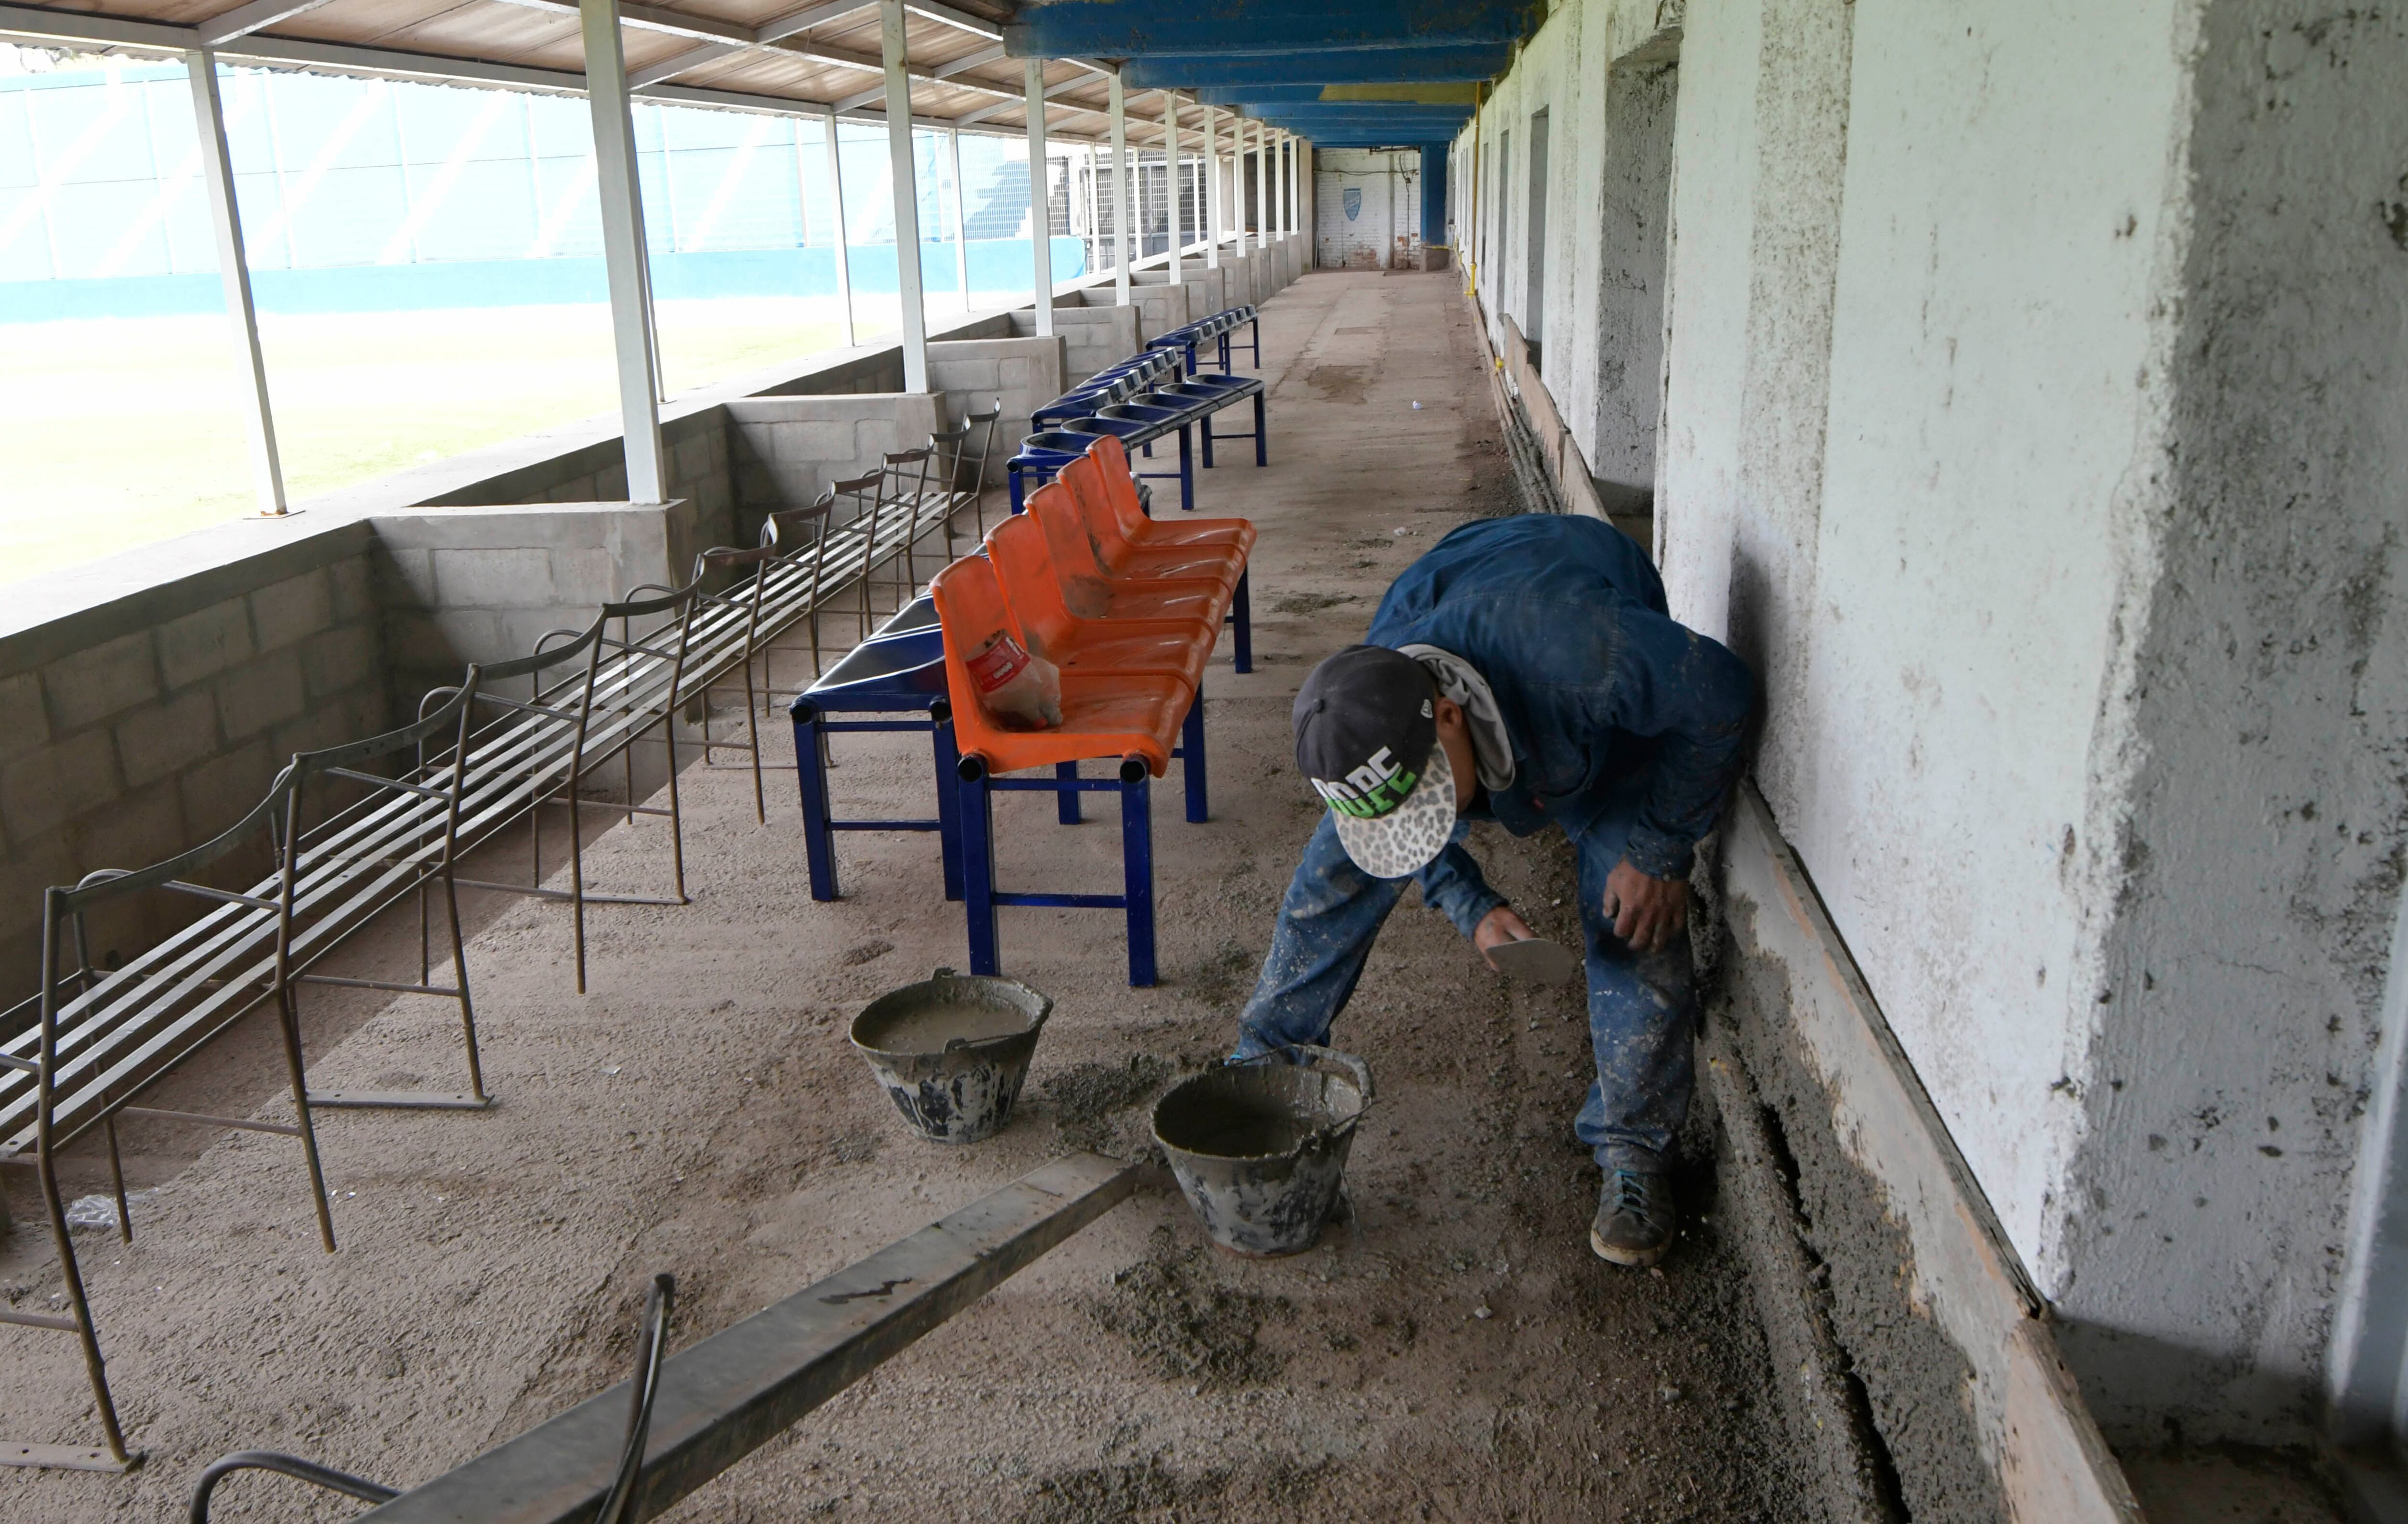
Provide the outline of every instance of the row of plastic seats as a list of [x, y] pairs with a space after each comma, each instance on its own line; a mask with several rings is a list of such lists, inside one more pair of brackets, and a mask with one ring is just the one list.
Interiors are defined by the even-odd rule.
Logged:
[[[1012, 511], [1020, 512], [1030, 487], [1045, 481], [1083, 452], [1093, 436], [1111, 435], [1150, 455], [1153, 442], [1176, 433], [1181, 453], [1178, 470], [1139, 473], [1180, 481], [1182, 510], [1194, 510], [1194, 447], [1200, 434], [1203, 466], [1212, 467], [1215, 440], [1251, 438], [1254, 441], [1257, 467], [1268, 465], [1267, 432], [1262, 382], [1256, 378], [1193, 373], [1192, 364], [1182, 371], [1179, 346], [1154, 347], [1107, 368], [1031, 414], [1036, 430], [1006, 465]], [[1249, 397], [1254, 406], [1252, 429], [1226, 433], [1213, 428], [1210, 415]], [[1252, 308], [1235, 309], [1179, 331], [1183, 333], [1229, 320], [1219, 331], [1223, 337], [1240, 322], [1252, 321]]]
[[1258, 314], [1251, 303], [1221, 311], [1158, 336], [1150, 341], [1150, 348], [1173, 350], [1182, 352], [1187, 373], [1194, 376], [1198, 368], [1197, 348], [1208, 343], [1215, 345], [1214, 359], [1225, 374], [1233, 370], [1231, 335], [1240, 327], [1251, 327], [1251, 344], [1254, 367], [1260, 369], [1259, 327]]
[[[1255, 530], [1245, 519], [1215, 519], [1167, 526], [1146, 517], [1119, 441], [1106, 437], [1030, 496], [1026, 513], [1004, 521], [988, 535], [985, 554], [964, 557], [939, 574], [930, 587], [942, 632], [960, 792], [955, 808], [972, 971], [1000, 972], [997, 909], [1009, 905], [1121, 909], [1126, 916], [1131, 985], [1151, 985], [1155, 974], [1149, 784], [1176, 756], [1184, 763], [1187, 819], [1207, 818], [1202, 677], [1222, 626], [1247, 602], [1247, 568]], [[1125, 892], [1119, 896], [1010, 892], [996, 887], [991, 797], [997, 791], [1054, 792], [1064, 822], [1075, 821], [1083, 792], [1117, 792], [1122, 803]], [[968, 661], [1007, 635], [1060, 669], [1062, 724], [1035, 731], [1007, 730], [983, 710]], [[1117, 764], [1112, 779], [1081, 779], [1077, 765], [1094, 758]], [[1003, 774], [1051, 767], [1053, 778], [1010, 778]]]

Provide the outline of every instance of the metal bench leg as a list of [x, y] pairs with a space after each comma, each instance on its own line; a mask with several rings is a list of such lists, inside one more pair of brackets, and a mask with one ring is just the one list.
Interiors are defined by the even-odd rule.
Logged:
[[[279, 992], [279, 1011], [293, 1098], [296, 1112], [297, 1129], [304, 1152], [322, 1246], [327, 1253], [337, 1252], [337, 1245], [320, 1154], [314, 1133], [300, 1037], [296, 1004], [288, 983]], [[287, 977], [280, 970], [280, 982]]]
[[1010, 512], [1015, 515], [1022, 513], [1025, 508], [1025, 485], [1022, 468], [1009, 464], [1007, 468]]
[[[821, 736], [817, 711], [797, 708], [794, 721], [800, 810], [802, 813], [811, 899], [826, 903], [839, 899], [826, 774], [822, 761]], [[952, 780], [948, 774], [939, 778], [940, 793]]]
[[1121, 790], [1125, 888], [1130, 985], [1148, 988], [1157, 982], [1150, 807], [1150, 780], [1144, 764], [1131, 757], [1121, 764]]
[[960, 760], [948, 702], [939, 699], [930, 705], [932, 737], [937, 774], [939, 829], [946, 898], [953, 902], [964, 899], [960, 805], [955, 784]]
[[[1057, 789], [1057, 815], [1060, 825], [1075, 825], [1082, 822], [1082, 814], [1080, 792], [1075, 786]], [[1078, 764], [1074, 761], [1057, 763], [1054, 768], [1057, 781], [1074, 784], [1079, 778]]]
[[985, 767], [976, 756], [963, 757], [957, 768], [961, 852], [970, 970], [973, 974], [995, 975], [1000, 972], [996, 907], [995, 902], [991, 797]]
[[[581, 772], [573, 763], [568, 775], [567, 812], [569, 818], [572, 919], [577, 993], [587, 994], [587, 976], [584, 928], [584, 890], [581, 863], [581, 825], [579, 807], [582, 777]], [[581, 748], [584, 740], [580, 734], [576, 743]]]
[[1200, 436], [1202, 466], [1206, 468], [1211, 469], [1215, 466], [1213, 444], [1215, 437], [1214, 415], [1209, 412], [1200, 422], [1197, 430]]
[[[1179, 470], [1182, 510], [1194, 512], [1194, 465], [1191, 426], [1183, 424], [1179, 431]], [[1204, 426], [1209, 431], [1209, 418]]]
[[1209, 819], [1208, 782], [1205, 734], [1205, 698], [1202, 686], [1199, 683], [1183, 723], [1180, 751], [1182, 762], [1186, 819], [1191, 824], [1201, 824]]
[[1268, 467], [1267, 443], [1266, 403], [1265, 395], [1258, 391], [1253, 397], [1256, 463], [1259, 467]]
[[442, 879], [466, 1062], [472, 1096], [479, 1104], [489, 1103], [491, 1099], [483, 1089], [480, 1060], [467, 965], [465, 955], [465, 939], [460, 919], [453, 866], [447, 855]]
[[1234, 594], [1231, 618], [1233, 625], [1233, 669], [1238, 673], [1243, 674], [1252, 672], [1250, 568], [1241, 574]]

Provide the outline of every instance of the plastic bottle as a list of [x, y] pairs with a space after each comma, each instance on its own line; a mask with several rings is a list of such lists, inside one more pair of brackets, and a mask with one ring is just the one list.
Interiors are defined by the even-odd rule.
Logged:
[[999, 634], [966, 664], [982, 706], [996, 724], [1010, 730], [1038, 730], [1062, 724], [1060, 671], [1054, 664], [1026, 651], [1009, 633]]

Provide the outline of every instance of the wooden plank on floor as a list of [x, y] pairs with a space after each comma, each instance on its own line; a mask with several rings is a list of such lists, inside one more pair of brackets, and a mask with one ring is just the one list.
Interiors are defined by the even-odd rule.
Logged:
[[[1118, 1203], [1133, 1190], [1138, 1169], [1090, 1154], [1057, 1160], [673, 1357], [662, 1368], [642, 1481], [627, 1517], [631, 1524], [658, 1515]], [[628, 1385], [624, 1382], [362, 1517], [384, 1524], [582, 1524], [595, 1517], [615, 1472], [628, 1417]]]

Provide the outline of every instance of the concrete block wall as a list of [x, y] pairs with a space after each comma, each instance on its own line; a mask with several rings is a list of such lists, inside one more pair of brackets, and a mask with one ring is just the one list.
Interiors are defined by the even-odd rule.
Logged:
[[1191, 321], [1215, 313], [1235, 305], [1226, 298], [1226, 271], [1219, 267], [1197, 268], [1192, 265], [1182, 272], [1182, 280], [1194, 287], [1191, 296]]
[[[948, 427], [960, 426], [968, 414], [1001, 403], [1002, 415], [996, 422], [985, 475], [989, 483], [1002, 481], [1003, 463], [1030, 430], [1032, 411], [1066, 390], [1067, 341], [1059, 332], [1053, 336], [932, 342], [929, 347], [929, 381], [941, 398], [940, 408]], [[973, 453], [980, 447], [985, 431], [980, 429], [965, 444]]]
[[663, 506], [623, 502], [464, 507], [376, 516], [368, 521], [377, 539], [371, 554], [391, 682], [399, 705], [412, 710], [420, 693], [457, 680], [466, 663], [506, 660], [528, 654], [547, 631], [588, 626], [603, 606], [643, 585], [681, 586], [688, 580], [695, 553], [717, 541], [704, 538], [696, 505], [679, 500]]
[[1225, 281], [1225, 306], [1259, 305], [1261, 297], [1257, 290], [1257, 278], [1254, 256], [1226, 249], [1223, 254], [1222, 270]]
[[[1072, 384], [1135, 352], [1140, 347], [1139, 312], [1135, 308], [1073, 305], [1058, 306], [1054, 315], [1057, 337], [1063, 339], [1065, 385]], [[1035, 323], [1033, 313], [1013, 313], [1015, 332], [1025, 337], [1034, 337]]]
[[[68, 619], [0, 635], [0, 972], [8, 978], [8, 1003], [34, 985], [37, 973], [42, 890], [103, 868], [139, 868], [217, 835], [252, 807], [290, 755], [383, 729], [391, 713], [366, 528], [350, 525], [267, 554], [179, 577], [179, 551], [165, 544], [133, 553], [159, 574], [153, 587]], [[127, 913], [94, 925], [94, 953], [131, 952], [190, 920], [207, 907], [151, 896]], [[229, 864], [236, 871], [263, 871], [269, 865], [263, 851]]]
[[881, 467], [882, 454], [916, 448], [941, 425], [938, 395], [894, 393], [820, 396], [778, 396], [740, 399], [725, 405], [738, 505], [736, 543], [754, 543], [767, 513], [810, 505], [834, 482], [867, 474]]
[[[1134, 342], [1122, 355], [1140, 348], [1154, 335], [1181, 325], [1187, 322], [1184, 290], [1132, 283], [1129, 307], [1119, 309], [1135, 311], [1139, 316]], [[1119, 308], [1116, 292], [1109, 285], [1088, 288], [1081, 295], [1089, 309], [1111, 309]]]

